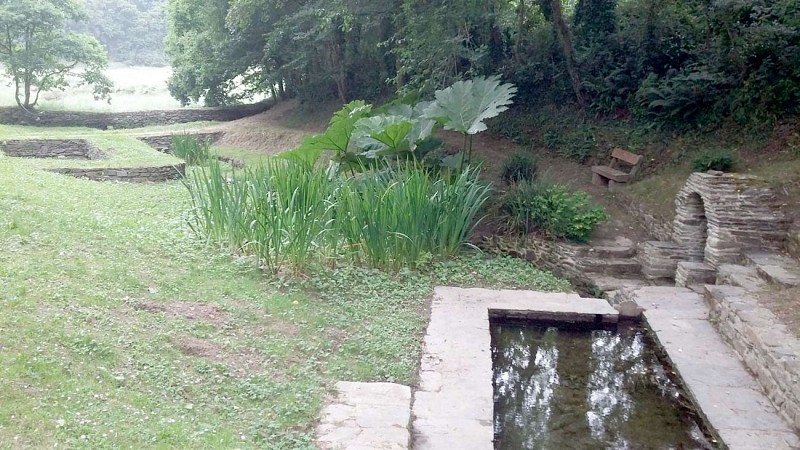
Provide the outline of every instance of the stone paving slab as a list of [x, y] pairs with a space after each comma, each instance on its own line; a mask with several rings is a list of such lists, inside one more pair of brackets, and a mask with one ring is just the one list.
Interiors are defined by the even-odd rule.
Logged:
[[646, 287], [622, 292], [627, 298], [635, 301], [645, 309], [644, 317], [685, 383], [688, 393], [692, 396], [710, 425], [714, 427], [725, 444], [731, 449], [800, 449], [800, 439], [781, 418], [761, 389], [757, 382], [744, 367], [734, 352], [722, 339], [708, 319], [709, 309], [702, 297], [689, 289]]
[[745, 252], [745, 257], [749, 263], [755, 266], [758, 273], [761, 277], [779, 285], [787, 287], [791, 287], [800, 286], [800, 263], [795, 259], [785, 255], [781, 255], [773, 253], [757, 252]]
[[323, 409], [320, 422], [315, 431], [317, 447], [322, 450], [408, 450], [410, 441], [410, 417], [411, 391], [408, 386], [390, 383], [365, 383], [339, 382], [336, 386], [337, 395], [334, 400]]
[[562, 317], [571, 320], [597, 320], [616, 321], [617, 313], [605, 300], [581, 298], [575, 294], [506, 290], [466, 289], [439, 287], [435, 291], [421, 362], [419, 389], [414, 393], [412, 433], [414, 450], [488, 450], [493, 448], [493, 377], [491, 352], [490, 315], [520, 314], [526, 317]]

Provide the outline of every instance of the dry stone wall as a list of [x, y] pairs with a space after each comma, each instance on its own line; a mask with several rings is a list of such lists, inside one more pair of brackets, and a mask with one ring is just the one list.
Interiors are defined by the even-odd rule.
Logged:
[[82, 159], [94, 160], [95, 159], [102, 159], [105, 155], [101, 150], [89, 141], [80, 139], [50, 140], [34, 140], [12, 140], [0, 142], [0, 148], [7, 155], [13, 157], [39, 158]]
[[180, 164], [154, 167], [116, 168], [66, 168], [52, 169], [51, 172], [68, 175], [80, 178], [85, 178], [96, 181], [118, 181], [139, 183], [152, 182], [160, 182], [179, 179], [185, 176], [185, 163]]
[[676, 198], [676, 212], [672, 240], [686, 248], [687, 254], [693, 259], [706, 262], [715, 268], [724, 263], [736, 263], [741, 259], [743, 250], [754, 248], [779, 251], [783, 248], [790, 223], [780, 209], [781, 205], [776, 196], [765, 180], [756, 177], [736, 174], [724, 174], [720, 172], [693, 173]]
[[[162, 153], [172, 153], [171, 147], [172, 139], [176, 136], [181, 136], [185, 133], [175, 133], [171, 134], [168, 134], [153, 136], [140, 137], [137, 139], [149, 145]], [[224, 132], [213, 132], [209, 133], [193, 133], [188, 135], [202, 141], [207, 141], [210, 143], [214, 143], [221, 139], [224, 135]]]
[[46, 111], [28, 112], [19, 108], [0, 108], [0, 123], [16, 125], [78, 127], [85, 127], [101, 129], [126, 129], [157, 125], [175, 124], [202, 121], [231, 121], [254, 115], [265, 111], [271, 107], [271, 103], [264, 102], [256, 104], [214, 108], [207, 108], [111, 113], [104, 113], [57, 111]]
[[800, 342], [789, 329], [778, 320], [771, 311], [761, 306], [741, 288], [729, 286], [706, 286], [706, 298], [711, 306], [710, 319], [716, 323], [719, 331], [734, 349], [746, 366], [756, 377], [772, 403], [787, 422], [793, 425], [795, 430], [800, 431], [800, 353]]

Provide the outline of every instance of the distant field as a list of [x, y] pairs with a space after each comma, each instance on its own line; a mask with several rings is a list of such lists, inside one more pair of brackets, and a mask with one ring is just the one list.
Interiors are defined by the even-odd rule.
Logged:
[[[66, 110], [81, 111], [114, 112], [173, 109], [181, 107], [180, 103], [171, 97], [167, 89], [167, 81], [172, 71], [170, 67], [133, 67], [113, 65], [105, 73], [115, 82], [110, 102], [105, 100], [97, 101], [93, 98], [91, 88], [86, 86], [71, 88], [65, 91], [54, 91], [42, 93], [38, 107], [43, 110]], [[0, 106], [11, 106], [15, 105], [13, 85], [8, 78], [0, 75]]]

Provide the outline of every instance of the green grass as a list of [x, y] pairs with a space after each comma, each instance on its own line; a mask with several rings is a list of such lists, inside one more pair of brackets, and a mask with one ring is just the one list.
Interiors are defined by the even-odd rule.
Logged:
[[[317, 268], [301, 278], [270, 278], [255, 268], [250, 260], [202, 244], [185, 225], [190, 198], [181, 182], [142, 185], [92, 182], [40, 171], [38, 163], [0, 156], [0, 390], [0, 446], [18, 448], [190, 448], [310, 448], [311, 432], [326, 393], [336, 380], [413, 382], [426, 320], [426, 304], [435, 284], [519, 287], [549, 290], [568, 290], [570, 285], [521, 261], [469, 256], [429, 265], [423, 272], [403, 270], [395, 274], [351, 267]], [[186, 315], [158, 311], [190, 303], [196, 308], [212, 307], [213, 318], [193, 319]], [[130, 160], [159, 157], [142, 148], [129, 146]]]
[[218, 123], [209, 121], [201, 121], [178, 124], [164, 125], [155, 125], [141, 128], [102, 130], [84, 127], [44, 127], [0, 124], [0, 140], [13, 139], [49, 139], [80, 138], [90, 136], [107, 136], [142, 135], [172, 132], [179, 132], [204, 128]]

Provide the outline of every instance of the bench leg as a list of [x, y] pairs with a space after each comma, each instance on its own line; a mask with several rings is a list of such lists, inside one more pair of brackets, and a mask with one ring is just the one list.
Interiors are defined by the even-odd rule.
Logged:
[[600, 175], [596, 173], [592, 173], [592, 184], [600, 186], [606, 186], [610, 180], [608, 180]]
[[616, 192], [618, 183], [612, 180], [609, 180], [608, 183], [608, 191], [611, 192]]

